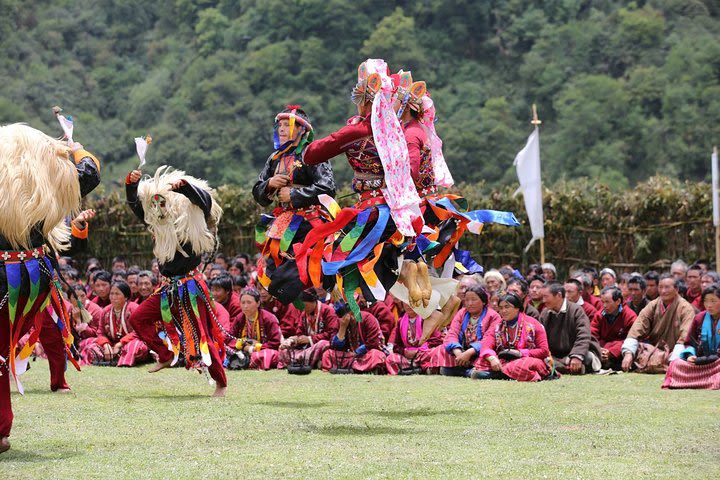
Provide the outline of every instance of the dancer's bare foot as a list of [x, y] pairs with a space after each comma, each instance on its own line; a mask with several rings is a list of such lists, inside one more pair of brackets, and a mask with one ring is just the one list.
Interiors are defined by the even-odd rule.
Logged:
[[409, 298], [411, 307], [419, 307], [422, 303], [422, 292], [418, 285], [417, 278], [418, 270], [416, 262], [407, 262], [404, 266], [404, 284], [408, 291], [408, 298]]
[[432, 286], [430, 282], [429, 276], [428, 265], [424, 262], [417, 262], [417, 274], [418, 272], [417, 280], [418, 286], [421, 290], [422, 300], [423, 307], [427, 307], [431, 298], [432, 292]]
[[422, 336], [418, 342], [418, 346], [426, 342], [435, 331], [443, 328], [449, 324], [456, 312], [461, 302], [459, 298], [455, 295], [452, 295], [444, 305], [441, 310], [433, 312], [429, 317], [423, 321], [423, 332]]
[[0, 453], [3, 453], [10, 449], [11, 446], [8, 437], [3, 437], [1, 438], [0, 439]]
[[150, 373], [154, 373], [166, 368], [170, 367], [172, 363], [172, 360], [169, 360], [165, 362], [158, 362], [153, 365], [148, 371]]
[[216, 388], [212, 396], [213, 397], [223, 397], [226, 395], [227, 387], [228, 386], [222, 387], [216, 384]]
[[60, 393], [62, 394], [69, 393], [71, 392], [70, 388], [62, 388], [55, 390], [54, 393]]

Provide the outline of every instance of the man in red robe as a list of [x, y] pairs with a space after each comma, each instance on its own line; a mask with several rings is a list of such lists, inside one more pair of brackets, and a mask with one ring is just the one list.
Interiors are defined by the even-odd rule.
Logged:
[[291, 304], [286, 305], [275, 298], [258, 282], [257, 287], [260, 294], [261, 302], [260, 308], [273, 314], [277, 318], [282, 335], [287, 338], [295, 334], [295, 330], [300, 318], [300, 312], [296, 307]]
[[353, 313], [347, 305], [343, 305], [337, 312], [340, 319], [338, 333], [332, 338], [330, 348], [324, 352], [322, 359], [322, 370], [334, 373], [385, 373], [385, 366], [386, 356], [382, 350], [382, 333], [377, 319], [365, 310], [360, 313], [362, 321], [358, 322]]
[[374, 316], [378, 320], [385, 344], [389, 339], [390, 335], [396, 323], [393, 313], [384, 302], [379, 301], [369, 305], [361, 293], [359, 293], [357, 300], [358, 304], [362, 310], [366, 311]]
[[687, 285], [687, 291], [684, 298], [691, 304], [699, 304], [698, 299], [700, 299], [702, 295], [701, 284], [702, 269], [699, 265], [695, 264], [689, 267], [685, 276], [685, 280]]
[[89, 299], [101, 307], [104, 308], [110, 304], [109, 296], [112, 279], [112, 273], [105, 271], [100, 271], [93, 274], [93, 283], [92, 281], [94, 295]]
[[571, 277], [579, 281], [582, 285], [581, 296], [583, 300], [591, 305], [599, 312], [602, 308], [602, 303], [598, 297], [593, 294], [595, 288], [591, 274], [583, 272], [575, 272]]
[[215, 301], [219, 303], [227, 310], [230, 317], [230, 321], [232, 324], [235, 320], [242, 312], [239, 295], [233, 291], [233, 286], [231, 277], [228, 275], [220, 275], [209, 281], [208, 284], [211, 293]]
[[609, 368], [620, 371], [622, 360], [621, 348], [624, 340], [637, 317], [634, 311], [626, 305], [623, 307], [623, 297], [619, 288], [613, 286], [602, 289], [600, 298], [604, 306], [603, 311], [591, 318], [591, 332], [594, 338], [598, 340], [601, 348], [600, 352], [603, 368]]
[[299, 316], [296, 326], [295, 334], [283, 340], [280, 346], [278, 368], [284, 368], [293, 362], [300, 365], [308, 365], [312, 368], [318, 368], [324, 352], [329, 348], [331, 339], [336, 335], [339, 327], [339, 320], [332, 306], [320, 302], [317, 293], [314, 289], [307, 289], [300, 295], [305, 307]]
[[145, 270], [139, 273], [137, 277], [138, 289], [138, 296], [136, 300], [134, 300], [137, 304], [141, 304], [145, 300], [151, 296], [155, 290], [157, 285], [157, 279], [154, 274], [150, 271]]
[[576, 279], [567, 279], [564, 285], [567, 300], [582, 307], [589, 320], [592, 322], [598, 314], [599, 312], [594, 306], [584, 300], [581, 294], [582, 290], [582, 285], [580, 281]]

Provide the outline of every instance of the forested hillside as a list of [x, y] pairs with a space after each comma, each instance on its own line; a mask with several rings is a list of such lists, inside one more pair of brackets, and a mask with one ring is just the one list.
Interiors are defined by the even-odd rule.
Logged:
[[[575, 0], [431, 0], [409, 1], [365, 0], [179, 0], [69, 1], [0, 0], [0, 123], [23, 121], [57, 135], [61, 132], [50, 111], [59, 103], [76, 120], [76, 138], [98, 153], [106, 162], [105, 178], [119, 179], [135, 163], [132, 137], [150, 132], [155, 140], [148, 155], [151, 168], [167, 162], [216, 183], [250, 183], [272, 148], [272, 117], [288, 102], [304, 105], [321, 136], [341, 126], [354, 108], [348, 99], [360, 61], [368, 57], [384, 57], [393, 69], [411, 69], [416, 79], [425, 79], [438, 107], [437, 129], [445, 142], [446, 157], [457, 180], [495, 184], [515, 181], [512, 161], [529, 131], [530, 104], [536, 101], [542, 121], [543, 172], [547, 181], [586, 175], [606, 182], [613, 188], [625, 188], [658, 172], [696, 180], [708, 177], [709, 152], [717, 137], [720, 114], [720, 5], [714, 0], [660, 0], [631, 2]], [[344, 180], [349, 176], [344, 161], [336, 161], [336, 170]]]

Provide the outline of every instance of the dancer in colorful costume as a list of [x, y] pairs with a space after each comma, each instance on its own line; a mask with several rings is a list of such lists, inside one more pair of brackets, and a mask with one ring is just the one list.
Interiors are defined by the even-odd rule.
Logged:
[[[74, 345], [66, 346], [62, 331], [56, 321], [59, 317], [51, 307], [40, 311], [36, 315], [41, 317], [41, 319], [36, 318], [31, 322], [33, 326], [22, 339], [21, 343], [25, 341], [21, 349], [19, 344], [19, 353], [16, 359], [16, 364], [24, 364], [29, 358], [32, 352], [36, 352], [36, 346], [38, 341], [47, 360], [50, 373], [50, 388], [52, 392], [70, 392], [70, 386], [66, 380], [65, 373], [69, 356], [68, 350], [72, 350]], [[95, 216], [94, 210], [85, 210], [70, 222], [71, 231], [70, 248], [62, 251], [63, 255], [71, 256], [86, 249], [88, 230], [88, 221]], [[80, 302], [75, 291], [69, 293], [70, 300], [64, 300], [63, 302], [70, 326], [69, 330], [71, 334], [78, 334], [77, 324], [72, 312], [74, 308], [80, 320], [91, 320], [91, 315]], [[40, 332], [36, 333], [39, 324]]]
[[[63, 219], [68, 215], [79, 210], [81, 197], [92, 191], [100, 182], [98, 160], [77, 143], [56, 140], [33, 128], [19, 123], [0, 127], [0, 212], [0, 284], [0, 453], [10, 449], [9, 437], [13, 418], [10, 400], [10, 376], [14, 376], [19, 392], [23, 392], [22, 385], [16, 377], [26, 369], [30, 352], [16, 351], [18, 340], [35, 324], [34, 335], [39, 336], [42, 329], [43, 315], [37, 314], [46, 308], [63, 335], [66, 347], [73, 343], [69, 330], [69, 319], [62, 298], [62, 291], [56, 274], [57, 264], [54, 253], [67, 247], [70, 237], [70, 228]], [[25, 346], [31, 349], [38, 338], [31, 338]], [[78, 367], [70, 354], [69, 359]]]
[[415, 305], [428, 304], [432, 293], [426, 268], [412, 262], [400, 263], [402, 253], [422, 229], [423, 223], [419, 206], [420, 200], [413, 184], [406, 181], [410, 176], [410, 166], [405, 139], [391, 103], [393, 84], [387, 73], [387, 66], [383, 60], [369, 59], [358, 68], [358, 82], [351, 97], [358, 110], [358, 116], [352, 117], [342, 129], [307, 146], [303, 154], [303, 163], [314, 166], [344, 152], [354, 172], [352, 188], [361, 197], [354, 207], [341, 210], [334, 203], [326, 205], [335, 220], [310, 232], [302, 245], [295, 245], [296, 260], [302, 281], [320, 287], [323, 275], [336, 275], [338, 285], [356, 318], [360, 320], [360, 310], [353, 294], [359, 287], [368, 302], [383, 301], [388, 291], [398, 280], [409, 287], [411, 303]]
[[[155, 241], [153, 252], [160, 263], [160, 272], [164, 280], [162, 286], [139, 306], [130, 319], [133, 330], [147, 346], [158, 354], [158, 363], [149, 371], [154, 372], [176, 364], [180, 353], [180, 342], [182, 337], [186, 368], [206, 369], [216, 384], [215, 396], [224, 396], [227, 386], [223, 364], [225, 353], [223, 338], [218, 322], [226, 320], [227, 311], [213, 301], [199, 267], [202, 255], [216, 251], [218, 243], [216, 233], [222, 210], [214, 198], [214, 192], [205, 181], [187, 175], [182, 171], [163, 166], [156, 171], [155, 176], [141, 179], [141, 170], [133, 170], [126, 178], [127, 201], [136, 216], [146, 224]], [[162, 317], [162, 329], [156, 328], [156, 321]]]
[[332, 169], [328, 162], [322, 162], [312, 166], [301, 163], [302, 152], [313, 139], [314, 131], [307, 115], [298, 105], [288, 105], [284, 110], [276, 115], [274, 130], [274, 151], [267, 160], [252, 191], [255, 201], [262, 206], [276, 205], [271, 215], [263, 215], [256, 229], [256, 239], [263, 256], [263, 261], [258, 270], [258, 279], [264, 287], [284, 304], [293, 303], [303, 290], [291, 248], [292, 244], [303, 242], [308, 232], [329, 220], [329, 216], [320, 206], [319, 196], [334, 197], [336, 189]]
[[[468, 202], [459, 195], [438, 192], [438, 187], [450, 188], [455, 184], [443, 157], [442, 142], [435, 129], [436, 111], [424, 81], [413, 81], [411, 72], [402, 70], [392, 76], [395, 87], [394, 97], [394, 108], [401, 123], [407, 144], [411, 168], [411, 175], [421, 201], [421, 209], [425, 225], [424, 233], [418, 237], [414, 254], [422, 258], [437, 272], [440, 279], [432, 281], [434, 290], [446, 290], [445, 296], [450, 296], [454, 308], [460, 303], [447, 289], [455, 286], [441, 280], [453, 276], [458, 261], [463, 269], [473, 269], [476, 265], [467, 252], [459, 250], [456, 245], [466, 230], [479, 235], [485, 222], [518, 227], [519, 223], [512, 213], [490, 210], [468, 211]], [[448, 315], [430, 315], [424, 323], [423, 343], [435, 331], [447, 325], [452, 318], [452, 313]], [[393, 291], [402, 297], [403, 293], [397, 285]]]

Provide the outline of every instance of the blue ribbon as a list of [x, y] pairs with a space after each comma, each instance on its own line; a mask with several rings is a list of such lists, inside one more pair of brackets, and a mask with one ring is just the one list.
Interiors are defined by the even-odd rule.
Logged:
[[456, 261], [462, 264], [467, 270], [468, 274], [483, 273], [485, 269], [475, 261], [472, 257], [470, 252], [466, 250], [462, 250], [455, 248], [453, 251]]
[[435, 201], [427, 200], [435, 205], [438, 205], [471, 221], [475, 221], [481, 223], [494, 223], [509, 226], [520, 226], [520, 223], [512, 212], [491, 210], [477, 210], [466, 212], [459, 211], [451, 201], [451, 200], [445, 197]]
[[323, 261], [322, 266], [323, 274], [330, 275], [336, 274], [341, 269], [346, 266], [356, 264], [357, 262], [366, 258], [371, 251], [377, 244], [384, 231], [390, 216], [390, 208], [386, 205], [380, 205], [376, 207], [369, 207], [361, 212], [358, 217], [364, 214], [369, 215], [371, 208], [377, 208], [378, 214], [378, 218], [374, 226], [364, 239], [354, 248], [345, 260], [330, 262]]

